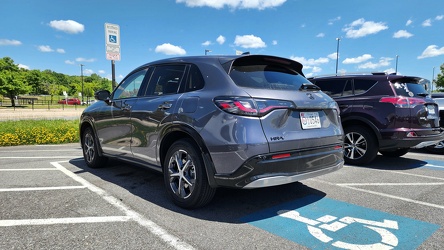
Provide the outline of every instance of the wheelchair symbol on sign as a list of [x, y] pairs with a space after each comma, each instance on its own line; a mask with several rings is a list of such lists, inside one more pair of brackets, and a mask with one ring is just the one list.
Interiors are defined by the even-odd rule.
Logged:
[[[337, 248], [348, 249], [357, 249], [361, 250], [366, 249], [378, 249], [385, 250], [392, 249], [398, 245], [398, 239], [394, 234], [386, 229], [398, 229], [398, 225], [397, 221], [385, 220], [382, 222], [368, 220], [346, 216], [336, 221], [337, 217], [326, 215], [314, 220], [301, 216], [298, 211], [290, 210], [281, 210], [277, 212], [279, 216], [295, 220], [306, 224], [308, 229], [309, 233], [319, 240], [325, 243], [330, 243]], [[353, 223], [361, 223], [363, 226], [376, 232], [381, 236], [381, 242], [370, 244], [364, 244], [364, 245], [349, 243], [341, 241], [334, 241], [333, 239], [323, 232], [323, 229], [331, 232], [335, 232]]]

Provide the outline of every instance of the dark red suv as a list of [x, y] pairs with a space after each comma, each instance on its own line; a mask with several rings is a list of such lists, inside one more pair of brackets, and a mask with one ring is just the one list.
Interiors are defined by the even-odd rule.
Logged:
[[412, 146], [418, 148], [431, 145], [444, 139], [444, 133], [439, 124], [438, 106], [430, 97], [424, 87], [429, 81], [423, 78], [381, 73], [373, 73], [361, 75], [346, 75], [310, 78], [309, 80], [320, 87], [322, 91], [331, 96], [339, 105], [342, 124], [345, 132], [344, 153], [346, 163], [357, 165], [370, 163], [376, 156], [378, 152], [385, 156], [398, 157], [407, 153]]

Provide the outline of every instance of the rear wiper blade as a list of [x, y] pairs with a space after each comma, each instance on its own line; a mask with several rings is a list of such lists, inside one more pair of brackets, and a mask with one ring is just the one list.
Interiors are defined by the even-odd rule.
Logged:
[[425, 97], [429, 95], [428, 93], [419, 93], [416, 95], [420, 96]]
[[309, 83], [303, 83], [300, 88], [300, 90], [319, 90], [321, 89], [317, 86], [313, 84]]

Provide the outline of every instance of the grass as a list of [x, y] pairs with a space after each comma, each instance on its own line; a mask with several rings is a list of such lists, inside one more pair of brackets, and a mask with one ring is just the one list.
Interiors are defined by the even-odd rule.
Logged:
[[37, 144], [57, 144], [79, 142], [78, 129], [78, 120], [20, 120], [18, 121], [0, 121], [0, 146], [34, 145]]

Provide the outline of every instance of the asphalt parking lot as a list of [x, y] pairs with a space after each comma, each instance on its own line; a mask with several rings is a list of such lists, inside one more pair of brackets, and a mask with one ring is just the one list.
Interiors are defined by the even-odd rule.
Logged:
[[174, 206], [167, 198], [161, 175], [149, 170], [113, 161], [108, 168], [101, 169], [91, 169], [85, 166], [78, 143], [64, 145], [1, 147], [0, 155], [0, 249], [444, 249], [444, 157], [417, 151], [411, 152], [400, 158], [388, 158], [380, 156], [370, 165], [365, 167], [347, 166], [337, 172], [298, 183], [270, 188], [250, 190], [219, 189], [213, 201], [206, 207], [195, 210], [185, 210]]

